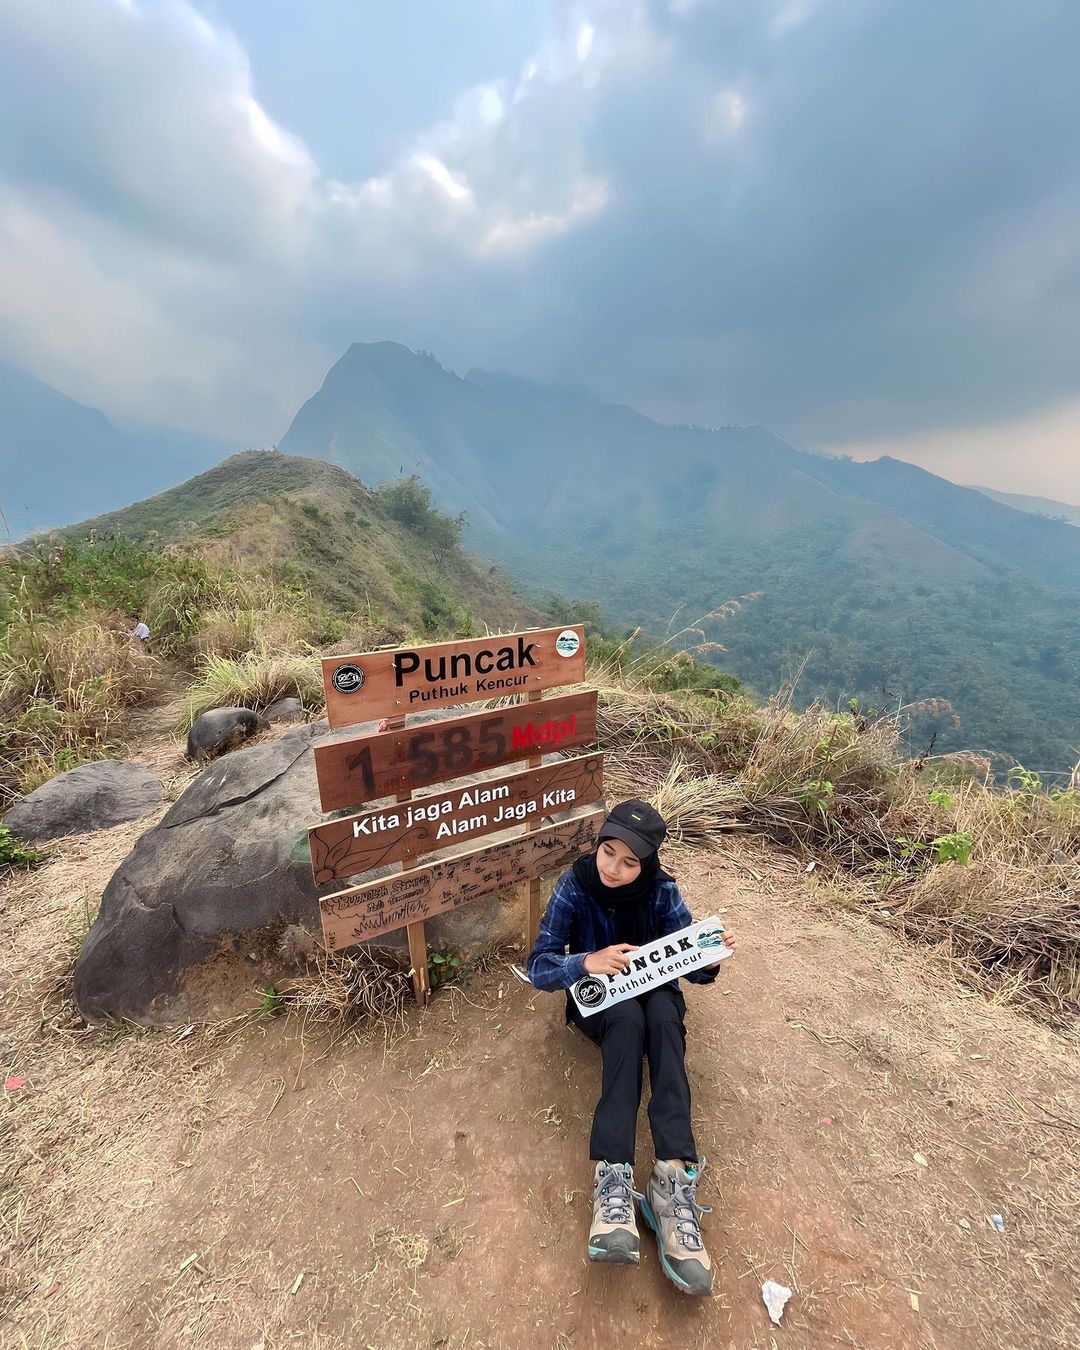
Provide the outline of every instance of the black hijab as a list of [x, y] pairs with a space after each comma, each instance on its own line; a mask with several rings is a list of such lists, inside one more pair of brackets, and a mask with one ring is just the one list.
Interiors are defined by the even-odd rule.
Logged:
[[597, 860], [597, 849], [605, 836], [601, 835], [595, 850], [578, 858], [573, 865], [573, 875], [586, 894], [615, 921], [615, 942], [625, 942], [640, 945], [655, 938], [655, 921], [652, 901], [657, 883], [675, 880], [660, 865], [658, 852], [654, 851], [640, 860], [641, 866], [637, 877], [622, 886], [612, 887], [605, 885], [599, 874]]

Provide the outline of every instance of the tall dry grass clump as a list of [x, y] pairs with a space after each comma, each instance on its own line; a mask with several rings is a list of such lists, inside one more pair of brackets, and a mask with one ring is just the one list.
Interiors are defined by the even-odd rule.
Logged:
[[901, 797], [881, 824], [897, 843], [901, 866], [882, 868], [882, 903], [888, 903], [895, 923], [912, 938], [930, 946], [952, 962], [961, 977], [988, 990], [995, 997], [1064, 1022], [1080, 1010], [1080, 793], [1075, 786], [1048, 789], [1038, 776], [1017, 767], [1002, 790], [977, 779], [955, 788], [929, 787], [923, 775], [906, 774]]
[[31, 610], [16, 606], [9, 615], [9, 627], [0, 646], [0, 796], [8, 798], [33, 788], [60, 771], [92, 758], [108, 755], [119, 743], [127, 710], [152, 692], [157, 678], [157, 663], [125, 634], [121, 616], [91, 612], [39, 623]]
[[640, 674], [600, 671], [599, 737], [607, 750], [609, 799], [638, 795], [651, 799], [670, 824], [672, 843], [706, 848], [734, 830], [755, 832], [854, 885], [874, 914], [949, 960], [959, 976], [998, 997], [1058, 1023], [1080, 1011], [1080, 788], [1048, 790], [1036, 776], [1017, 768], [1007, 788], [994, 785], [985, 759], [959, 754], [936, 760], [910, 760], [903, 756], [903, 722], [898, 714], [869, 717], [814, 705], [798, 714], [791, 707], [792, 686], [757, 709], [742, 695], [727, 697], [692, 690], [657, 693]]
[[297, 697], [306, 710], [315, 710], [323, 705], [324, 693], [320, 662], [316, 654], [291, 651], [275, 651], [261, 647], [236, 657], [229, 657], [212, 654], [203, 657], [199, 664], [197, 677], [188, 690], [186, 710], [181, 729], [185, 733], [203, 712], [219, 707], [247, 707], [259, 712], [282, 697]]

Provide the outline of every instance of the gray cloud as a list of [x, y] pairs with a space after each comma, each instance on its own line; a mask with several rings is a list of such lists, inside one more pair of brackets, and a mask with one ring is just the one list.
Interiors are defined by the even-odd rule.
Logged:
[[348, 341], [389, 337], [433, 349], [453, 366], [499, 365], [543, 378], [570, 379], [669, 419], [764, 421], [805, 445], [871, 440], [1034, 415], [1078, 394], [1074, 355], [1080, 333], [1080, 110], [1074, 69], [1080, 10], [1066, 0], [991, 7], [968, 0], [761, 0], [559, 5], [552, 24], [557, 35], [525, 70], [470, 91], [376, 179], [341, 184], [320, 170], [318, 152], [273, 123], [257, 103], [243, 47], [183, 2], [11, 0], [0, 14], [0, 314], [4, 355], [104, 406], [269, 441]]

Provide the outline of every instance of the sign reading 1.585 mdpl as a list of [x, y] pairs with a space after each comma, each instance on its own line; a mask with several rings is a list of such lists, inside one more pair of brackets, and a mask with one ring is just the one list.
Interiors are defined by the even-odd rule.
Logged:
[[355, 655], [322, 658], [328, 722], [332, 728], [415, 711], [579, 683], [584, 680], [584, 628], [580, 626], [531, 630], [523, 633], [434, 644], [416, 648], [389, 649]]
[[448, 846], [524, 824], [535, 824], [551, 815], [599, 801], [603, 796], [603, 755], [593, 753], [505, 775], [483, 778], [446, 791], [349, 816], [310, 828], [308, 834], [314, 881], [320, 885], [395, 862], [409, 862]]
[[588, 691], [426, 723], [411, 727], [343, 739], [325, 738], [314, 745], [315, 767], [323, 812], [358, 806], [374, 799], [404, 792], [557, 749], [567, 750], [592, 744], [596, 738], [597, 692]]

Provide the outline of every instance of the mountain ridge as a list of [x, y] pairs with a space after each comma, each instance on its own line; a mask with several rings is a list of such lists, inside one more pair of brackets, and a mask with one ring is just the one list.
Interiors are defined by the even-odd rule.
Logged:
[[17, 539], [37, 530], [59, 527], [90, 512], [108, 510], [120, 498], [157, 492], [212, 464], [234, 447], [210, 437], [159, 428], [120, 429], [99, 409], [80, 403], [21, 368], [0, 363], [0, 501], [10, 534]]
[[386, 501], [340, 466], [321, 459], [290, 456], [278, 450], [239, 452], [186, 482], [117, 511], [104, 513], [54, 533], [72, 539], [114, 533], [137, 540], [194, 547], [224, 560], [271, 570], [326, 602], [339, 614], [381, 612], [383, 621], [396, 627], [403, 619], [431, 632], [472, 620], [513, 627], [539, 620], [539, 612], [511, 591], [503, 578], [462, 551], [452, 550], [451, 565], [439, 565], [420, 526], [412, 528], [394, 517]]
[[724, 644], [724, 667], [758, 690], [774, 690], [798, 667], [810, 699], [881, 701], [898, 686], [905, 703], [952, 698], [963, 730], [945, 712], [926, 718], [917, 733], [941, 748], [974, 748], [1066, 767], [1080, 752], [1080, 732], [1069, 688], [1080, 674], [1080, 646], [1060, 624], [1060, 605], [1080, 597], [1080, 535], [895, 459], [859, 463], [796, 450], [764, 427], [676, 428], [578, 391], [572, 398], [520, 377], [477, 370], [462, 378], [399, 345], [353, 346], [288, 427], [281, 448], [333, 459], [369, 481], [417, 472], [442, 510], [467, 513], [473, 547], [506, 564], [533, 594], [554, 589], [599, 600], [612, 618], [662, 633], [675, 613], [707, 616], [735, 598], [755, 595], [725, 618], [698, 624], [709, 641]]

